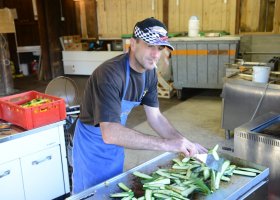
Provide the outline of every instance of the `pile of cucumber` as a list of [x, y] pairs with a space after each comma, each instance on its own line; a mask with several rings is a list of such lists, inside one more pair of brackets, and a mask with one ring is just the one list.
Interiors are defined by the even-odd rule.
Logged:
[[51, 99], [45, 98], [37, 98], [33, 99], [21, 105], [20, 106], [24, 108], [27, 108], [36, 106], [51, 102]]
[[[155, 171], [150, 175], [137, 171], [133, 172], [133, 176], [139, 177], [143, 187], [144, 195], [140, 197], [136, 198], [133, 191], [123, 183], [119, 183], [118, 185], [123, 191], [119, 193], [110, 194], [110, 198], [116, 198], [124, 200], [155, 200], [159, 199], [181, 200], [187, 200], [192, 193], [196, 192], [204, 195], [208, 195], [219, 189], [220, 185], [220, 181], [224, 181], [229, 182], [232, 175], [256, 176], [262, 171], [252, 168], [239, 167], [233, 164], [231, 164], [229, 160], [225, 160], [219, 171], [212, 170], [202, 163], [193, 158], [186, 157], [184, 158], [174, 158], [171, 168], [162, 168]], [[217, 146], [208, 152], [216, 154]]]

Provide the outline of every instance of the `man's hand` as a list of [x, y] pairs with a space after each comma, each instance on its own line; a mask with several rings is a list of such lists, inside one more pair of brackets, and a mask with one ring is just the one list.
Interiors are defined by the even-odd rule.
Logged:
[[201, 145], [197, 143], [193, 143], [186, 139], [184, 139], [183, 147], [182, 149], [182, 153], [184, 153], [186, 157], [187, 156], [192, 156], [196, 154], [205, 153], [206, 153], [209, 151]]
[[206, 148], [201, 145], [197, 143], [194, 143], [196, 147], [196, 148], [198, 151], [198, 153], [207, 153], [208, 151]]

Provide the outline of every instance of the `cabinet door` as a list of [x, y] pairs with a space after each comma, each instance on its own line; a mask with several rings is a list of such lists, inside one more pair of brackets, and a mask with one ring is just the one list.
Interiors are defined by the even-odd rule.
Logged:
[[11, 200], [16, 200], [14, 199], [20, 200], [24, 199], [24, 195], [22, 179], [19, 159], [0, 165], [0, 199]]
[[45, 200], [53, 199], [60, 196], [65, 194], [64, 185], [63, 172], [60, 153], [60, 147], [58, 144], [57, 146], [26, 156], [21, 159], [22, 171], [23, 176], [24, 188], [27, 200], [31, 200], [38, 199], [42, 200], [47, 199]]

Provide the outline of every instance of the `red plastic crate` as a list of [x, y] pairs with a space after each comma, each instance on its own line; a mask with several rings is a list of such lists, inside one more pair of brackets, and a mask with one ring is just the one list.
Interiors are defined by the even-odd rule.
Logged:
[[[29, 91], [22, 93], [13, 95], [0, 98], [0, 118], [6, 121], [14, 124], [24, 128], [28, 130], [63, 120], [66, 118], [66, 108], [64, 99], [57, 97], [37, 92], [38, 91]], [[47, 98], [51, 100], [51, 102], [46, 103], [32, 107], [26, 108], [19, 106], [29, 101], [36, 98]]]

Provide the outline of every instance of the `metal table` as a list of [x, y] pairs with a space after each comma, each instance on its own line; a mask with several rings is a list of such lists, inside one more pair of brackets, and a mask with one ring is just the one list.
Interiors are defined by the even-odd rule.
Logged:
[[270, 171], [268, 189], [269, 195], [269, 199], [279, 199], [280, 195], [279, 185], [280, 177], [279, 169], [280, 167], [280, 114], [271, 112], [262, 115], [255, 119], [250, 122], [248, 122], [235, 129], [234, 134], [234, 149], [235, 155], [241, 158], [269, 167]]
[[[253, 167], [262, 170], [262, 173], [255, 177], [236, 176], [232, 176], [231, 181], [228, 183], [222, 182], [219, 190], [210, 195], [206, 196], [198, 196], [198, 199], [213, 200], [225, 199], [229, 200], [249, 198], [250, 195], [255, 200], [259, 197], [263, 198], [265, 194], [257, 194], [257, 190], [258, 191], [266, 192], [267, 178], [269, 174], [269, 169], [260, 165], [249, 162], [224, 154], [219, 154], [223, 157], [227, 159], [240, 166], [249, 167]], [[90, 200], [110, 199], [109, 194], [121, 191], [117, 184], [122, 181], [134, 191], [139, 191], [139, 187], [141, 187], [139, 180], [131, 173], [135, 171], [140, 171], [148, 174], [155, 171], [160, 167], [171, 166], [173, 157], [174, 158], [179, 156], [174, 153], [165, 153], [134, 168], [111, 179], [86, 190], [78, 194], [69, 197], [67, 200]]]
[[228, 140], [230, 137], [230, 131], [232, 131], [236, 128], [249, 121], [261, 115], [272, 111], [280, 113], [280, 108], [279, 104], [280, 100], [280, 85], [274, 84], [257, 83], [240, 79], [226, 79], [223, 87], [222, 96], [223, 100], [222, 119], [222, 128], [225, 129], [225, 135]]

